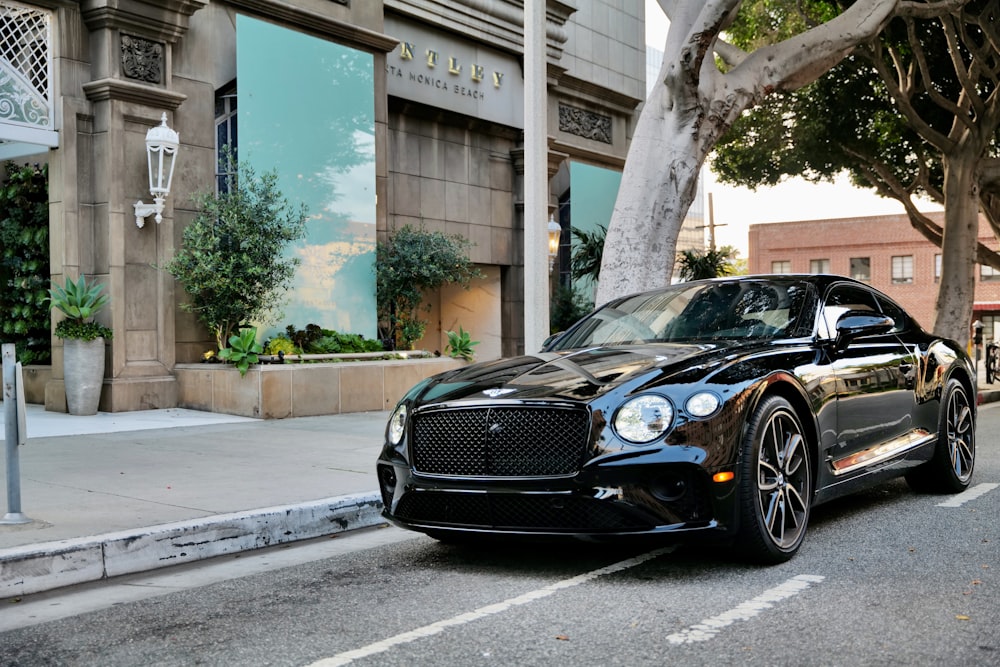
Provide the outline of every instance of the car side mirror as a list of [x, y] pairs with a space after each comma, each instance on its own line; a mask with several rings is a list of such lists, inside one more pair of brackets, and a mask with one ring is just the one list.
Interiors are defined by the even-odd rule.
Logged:
[[877, 313], [870, 311], [860, 311], [853, 310], [845, 312], [836, 322], [836, 349], [841, 352], [854, 340], [861, 337], [883, 334], [892, 330], [895, 325], [894, 319], [881, 313]]

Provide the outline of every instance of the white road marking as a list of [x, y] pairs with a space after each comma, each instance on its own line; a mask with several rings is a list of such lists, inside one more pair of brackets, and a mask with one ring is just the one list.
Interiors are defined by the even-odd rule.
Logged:
[[999, 487], [1000, 484], [994, 483], [982, 483], [974, 486], [955, 496], [944, 502], [939, 503], [935, 506], [942, 507], [957, 508]]
[[665, 547], [595, 570], [550, 585], [498, 603], [482, 607], [475, 610], [446, 619], [355, 649], [313, 662], [309, 667], [336, 667], [347, 665], [357, 659], [384, 652], [395, 646], [411, 642], [440, 633], [449, 628], [459, 626], [527, 604], [549, 596], [559, 591], [588, 582], [599, 577], [619, 572], [634, 567], [659, 556], [673, 551], [674, 547]]
[[736, 607], [719, 615], [709, 618], [678, 633], [668, 635], [667, 640], [672, 644], [684, 644], [711, 640], [724, 628], [738, 621], [749, 620], [779, 602], [795, 595], [809, 588], [812, 584], [822, 582], [825, 577], [817, 575], [798, 575], [748, 601], [742, 603]]

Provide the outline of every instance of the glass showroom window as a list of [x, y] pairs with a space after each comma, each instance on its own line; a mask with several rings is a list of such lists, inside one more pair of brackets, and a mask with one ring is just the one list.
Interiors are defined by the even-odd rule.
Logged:
[[870, 282], [871, 278], [871, 262], [870, 257], [857, 257], [850, 259], [850, 273], [851, 277], [857, 280], [865, 282]]
[[231, 149], [233, 159], [237, 158], [237, 99], [236, 82], [234, 81], [216, 92], [215, 107], [216, 142], [216, 170], [217, 192], [221, 193], [228, 192], [229, 169], [230, 165], [226, 164], [224, 153], [227, 148]]
[[895, 256], [891, 257], [892, 275], [892, 283], [897, 284], [907, 284], [913, 282], [913, 255]]

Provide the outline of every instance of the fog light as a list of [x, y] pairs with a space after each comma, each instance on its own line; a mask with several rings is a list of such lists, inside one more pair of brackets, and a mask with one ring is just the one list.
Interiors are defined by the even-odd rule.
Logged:
[[379, 467], [378, 472], [378, 477], [380, 484], [380, 489], [384, 507], [388, 510], [391, 506], [394, 495], [397, 479], [394, 469], [390, 466], [384, 465]]
[[651, 493], [659, 500], [666, 502], [672, 502], [681, 499], [686, 491], [686, 482], [684, 478], [676, 474], [668, 474], [653, 481], [650, 487]]

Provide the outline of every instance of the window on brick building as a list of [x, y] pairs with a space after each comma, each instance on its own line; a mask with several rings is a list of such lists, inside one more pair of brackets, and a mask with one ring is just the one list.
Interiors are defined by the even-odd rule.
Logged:
[[830, 259], [814, 259], [810, 261], [810, 272], [814, 274], [826, 274], [830, 273]]
[[791, 260], [782, 260], [780, 261], [772, 261], [771, 266], [771, 272], [775, 274], [788, 274], [792, 272], [791, 267]]
[[892, 283], [897, 284], [907, 284], [913, 282], [913, 255], [905, 256], [893, 256], [891, 259], [891, 271]]
[[940, 281], [942, 269], [942, 255], [939, 253], [934, 255], [934, 280], [936, 284]]
[[871, 261], [870, 257], [856, 257], [850, 259], [850, 276], [857, 280], [865, 282], [870, 282], [871, 278]]
[[984, 344], [997, 342], [996, 336], [1000, 333], [1000, 315], [991, 315], [983, 315], [978, 319], [984, 324], [983, 336]]
[[980, 280], [984, 282], [995, 281], [1000, 281], [1000, 271], [988, 265], [980, 265]]

